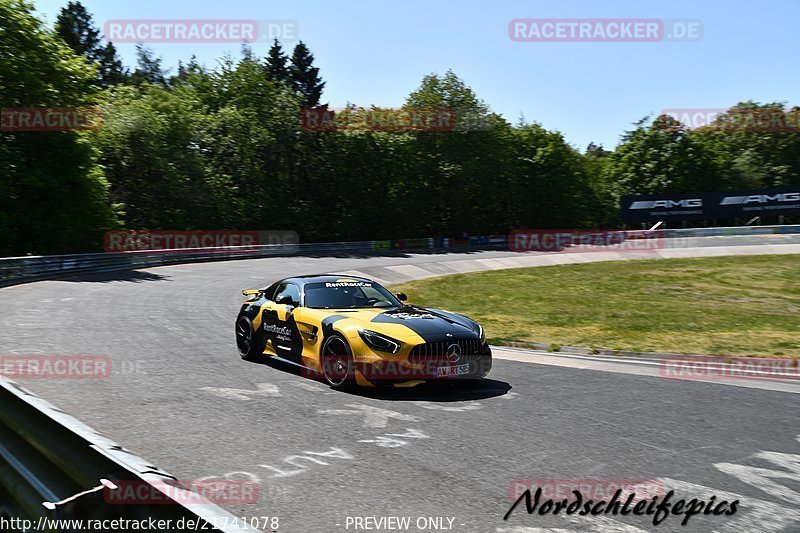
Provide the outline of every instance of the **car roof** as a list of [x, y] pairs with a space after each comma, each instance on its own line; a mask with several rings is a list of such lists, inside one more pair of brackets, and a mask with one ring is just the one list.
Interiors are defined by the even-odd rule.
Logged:
[[363, 281], [373, 283], [375, 282], [367, 278], [356, 276], [352, 276], [340, 274], [318, 274], [316, 275], [308, 275], [291, 277], [280, 280], [280, 282], [292, 282], [302, 286], [306, 284], [313, 283], [335, 282], [341, 280], [348, 280]]

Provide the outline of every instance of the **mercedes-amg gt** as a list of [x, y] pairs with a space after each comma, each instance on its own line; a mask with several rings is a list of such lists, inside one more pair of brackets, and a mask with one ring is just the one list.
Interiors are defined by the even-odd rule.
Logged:
[[235, 323], [237, 346], [242, 358], [248, 360], [270, 357], [300, 366], [316, 376], [322, 376], [333, 388], [342, 388], [350, 385], [408, 387], [432, 380], [473, 379], [485, 377], [492, 367], [492, 354], [480, 324], [464, 316], [441, 310], [408, 305], [404, 293], [394, 294], [376, 282], [360, 277], [327, 274], [286, 278], [262, 289], [244, 290], [243, 294], [250, 297], [242, 306]]

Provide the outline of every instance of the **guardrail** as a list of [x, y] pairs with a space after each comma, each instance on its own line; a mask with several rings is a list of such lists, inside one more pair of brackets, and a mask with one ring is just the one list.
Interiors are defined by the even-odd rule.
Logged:
[[[442, 249], [442, 240], [431, 238], [415, 239], [320, 243], [229, 246], [222, 248], [191, 248], [160, 250], [142, 250], [119, 252], [0, 258], [0, 287], [81, 274], [131, 270], [170, 264], [269, 257], [273, 256], [362, 254], [369, 255], [384, 253], [417, 251]], [[505, 235], [486, 237], [473, 237], [464, 241], [444, 242], [446, 249], [501, 249], [507, 246]]]
[[[130, 270], [170, 264], [254, 258], [275, 256], [360, 254], [371, 255], [384, 253], [417, 251], [508, 250], [508, 237], [504, 235], [466, 237], [462, 239], [434, 238], [322, 243], [234, 246], [222, 248], [202, 248], [159, 250], [144, 250], [121, 252], [4, 258], [0, 259], [0, 287], [23, 283], [88, 273], [99, 273], [123, 270]], [[751, 236], [771, 234], [800, 234], [800, 225], [784, 225], [780, 226], [757, 226], [658, 230], [651, 232], [666, 239], [674, 239], [698, 237]], [[633, 231], [639, 235], [643, 231]]]
[[[74, 418], [61, 412], [47, 402], [9, 380], [0, 378], [0, 520], [16, 519], [18, 527], [0, 526], [0, 530], [72, 531], [81, 529], [79, 525], [56, 524], [52, 521], [77, 520], [170, 520], [171, 530], [194, 529], [185, 526], [191, 524], [199, 530], [226, 531], [257, 531], [237, 522], [233, 515], [211, 503], [178, 503], [173, 495], [185, 493], [193, 495], [184, 501], [198, 502], [200, 496], [182, 489], [174, 477], [98, 434]], [[164, 504], [133, 503], [110, 504], [104, 500], [103, 491], [120, 484], [134, 482], [164, 494]], [[163, 486], [179, 485], [167, 495]]]
[[243, 246], [219, 248], [200, 248], [165, 250], [147, 250], [122, 252], [42, 256], [31, 256], [0, 259], [0, 287], [26, 282], [43, 280], [84, 273], [99, 273], [123, 270], [130, 270], [179, 263], [253, 258], [304, 253], [315, 254], [356, 253], [374, 253], [373, 242], [330, 243], [307, 245], [275, 245]]
[[673, 236], [686, 237], [702, 237], [735, 236], [764, 235], [771, 234], [800, 234], [800, 225], [774, 225], [770, 226], [747, 226], [725, 227], [675, 229], [656, 230], [668, 238]]

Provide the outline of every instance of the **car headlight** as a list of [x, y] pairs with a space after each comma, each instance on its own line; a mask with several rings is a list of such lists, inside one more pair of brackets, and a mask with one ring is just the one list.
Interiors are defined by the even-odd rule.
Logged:
[[363, 341], [370, 347], [377, 350], [394, 354], [398, 352], [400, 348], [400, 342], [387, 336], [378, 333], [370, 330], [359, 330], [359, 334]]
[[482, 326], [483, 325], [478, 324], [478, 334], [481, 341], [484, 341], [485, 339], [484, 330]]

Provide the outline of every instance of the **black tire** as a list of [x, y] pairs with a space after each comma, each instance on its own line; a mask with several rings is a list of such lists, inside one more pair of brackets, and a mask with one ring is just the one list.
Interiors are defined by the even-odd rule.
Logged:
[[262, 355], [265, 347], [265, 343], [263, 337], [254, 330], [252, 322], [247, 316], [241, 315], [236, 322], [235, 327], [237, 346], [240, 355], [243, 360], [252, 361]]
[[320, 362], [323, 372], [323, 376], [330, 386], [335, 389], [346, 389], [352, 387], [355, 382], [353, 367], [352, 351], [344, 337], [337, 333], [332, 333], [323, 343], [320, 354]]

